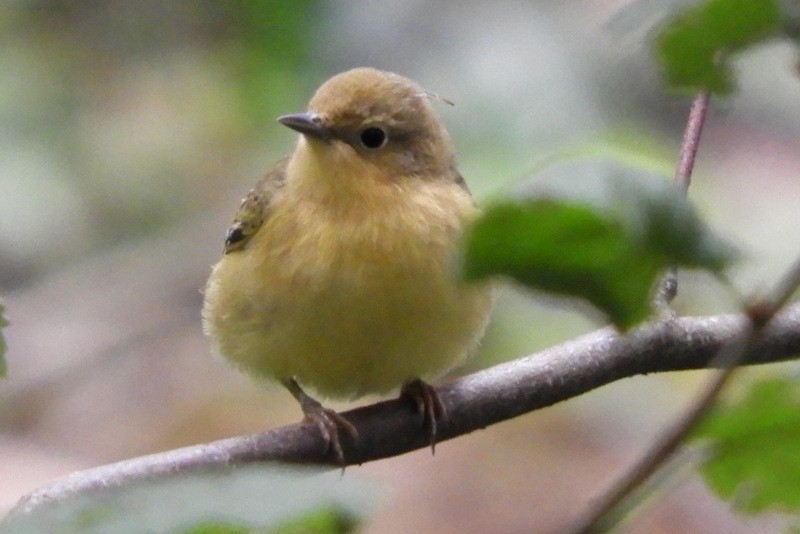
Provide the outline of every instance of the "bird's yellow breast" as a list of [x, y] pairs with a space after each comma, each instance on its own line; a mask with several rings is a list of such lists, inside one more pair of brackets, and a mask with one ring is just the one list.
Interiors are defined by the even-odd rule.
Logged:
[[464, 285], [454, 276], [458, 245], [466, 225], [476, 214], [470, 195], [452, 180], [386, 176], [367, 161], [315, 157], [313, 147], [299, 146], [287, 169], [288, 182], [272, 202], [269, 217], [244, 249], [226, 255], [215, 267], [206, 289], [205, 323], [221, 354], [246, 371], [271, 379], [285, 380], [291, 377], [329, 397], [351, 397], [370, 392], [385, 392], [410, 379], [439, 373], [453, 366], [472, 349], [482, 333], [491, 303], [490, 289]]

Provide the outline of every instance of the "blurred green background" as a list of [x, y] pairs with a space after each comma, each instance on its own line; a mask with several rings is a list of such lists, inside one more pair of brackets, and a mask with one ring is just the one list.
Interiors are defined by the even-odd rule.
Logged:
[[[251, 383], [213, 356], [200, 328], [201, 287], [221, 251], [224, 234], [241, 198], [277, 157], [291, 149], [296, 135], [274, 122], [277, 115], [302, 110], [316, 87], [331, 75], [358, 65], [400, 72], [457, 104], [439, 108], [459, 150], [460, 168], [480, 202], [507, 195], [537, 178], [536, 170], [563, 155], [596, 151], [645, 159], [671, 173], [690, 100], [665, 92], [647, 42], [671, 3], [587, 0], [432, 3], [411, 0], [174, 2], [105, 0], [39, 1], [14, 0], [0, 7], [0, 292], [7, 301], [9, 376], [0, 386], [0, 508], [46, 481], [83, 467], [298, 421], [300, 412], [285, 390]], [[687, 404], [701, 374], [684, 373], [626, 380], [574, 400], [439, 446], [435, 459], [425, 450], [354, 469], [385, 487], [381, 506], [364, 532], [544, 532], [563, 526]], [[744, 294], [765, 288], [800, 249], [800, 151], [800, 89], [794, 53], [787, 44], [775, 41], [739, 58], [740, 89], [730, 98], [713, 102], [690, 195], [711, 225], [742, 248], [747, 256], [731, 275]], [[505, 288], [480, 354], [455, 375], [530, 353], [600, 326], [562, 302]], [[646, 532], [761, 532], [774, 518], [744, 522], [709, 495], [698, 479], [690, 479], [649, 508], [632, 530]], [[676, 306], [684, 315], [735, 311], [738, 301], [706, 276], [684, 273]]]

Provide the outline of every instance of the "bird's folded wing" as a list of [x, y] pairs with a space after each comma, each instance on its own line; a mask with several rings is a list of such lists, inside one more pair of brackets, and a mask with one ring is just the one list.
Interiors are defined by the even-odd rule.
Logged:
[[224, 253], [227, 254], [244, 248], [253, 236], [260, 228], [269, 216], [271, 204], [276, 194], [284, 184], [285, 180], [288, 157], [280, 160], [256, 185], [243, 200], [226, 235]]

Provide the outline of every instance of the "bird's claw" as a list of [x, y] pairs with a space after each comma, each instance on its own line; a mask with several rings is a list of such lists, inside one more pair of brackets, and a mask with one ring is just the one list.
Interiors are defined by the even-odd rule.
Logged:
[[417, 411], [423, 418], [423, 425], [428, 429], [430, 438], [431, 450], [435, 455], [435, 448], [437, 437], [437, 430], [438, 422], [443, 422], [447, 421], [448, 417], [446, 409], [439, 396], [435, 388], [420, 379], [415, 379], [404, 384], [401, 390], [401, 398], [406, 398], [411, 400], [415, 404]]
[[346, 462], [341, 443], [340, 428], [354, 440], [358, 437], [357, 429], [345, 418], [333, 410], [326, 408], [318, 401], [304, 392], [295, 379], [286, 380], [285, 385], [300, 403], [304, 416], [304, 421], [315, 424], [318, 428], [326, 445], [325, 454], [333, 453], [336, 463], [344, 468]]
[[317, 401], [308, 396], [309, 402], [301, 403], [305, 417], [305, 421], [313, 423], [318, 427], [323, 438], [326, 444], [326, 455], [332, 451], [337, 464], [344, 467], [346, 462], [341, 443], [340, 430], [342, 430], [352, 438], [354, 439], [358, 437], [358, 433], [355, 427], [345, 418], [333, 410], [324, 407]]

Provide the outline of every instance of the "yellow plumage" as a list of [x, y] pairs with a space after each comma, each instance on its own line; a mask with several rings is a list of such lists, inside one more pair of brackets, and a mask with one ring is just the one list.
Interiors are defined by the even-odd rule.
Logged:
[[455, 167], [452, 144], [431, 105], [429, 95], [405, 78], [371, 69], [358, 69], [336, 76], [323, 85], [309, 104], [309, 113], [285, 117], [280, 120], [302, 134], [293, 153], [277, 165], [247, 197], [229, 233], [225, 255], [214, 268], [205, 291], [204, 324], [220, 353], [247, 373], [284, 382], [293, 378], [327, 397], [349, 398], [372, 392], [386, 392], [414, 378], [435, 376], [452, 367], [471, 351], [484, 330], [491, 305], [491, 289], [459, 282], [457, 275], [458, 248], [467, 224], [478, 214], [471, 197]]

